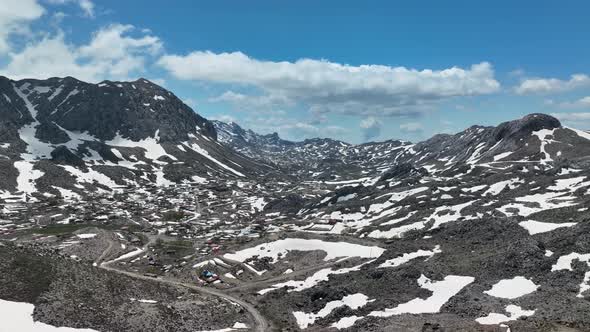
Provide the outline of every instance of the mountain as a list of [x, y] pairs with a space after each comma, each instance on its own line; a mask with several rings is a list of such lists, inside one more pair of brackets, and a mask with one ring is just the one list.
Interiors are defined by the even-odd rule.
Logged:
[[[299, 204], [288, 195], [265, 206], [265, 220], [289, 232], [299, 232], [291, 237], [322, 239], [324, 249], [331, 243], [342, 244], [336, 256], [345, 256], [344, 244], [361, 244], [385, 249], [383, 254], [374, 247], [349, 251], [349, 255], [368, 253], [369, 258], [353, 263], [324, 267], [303, 277], [294, 276], [287, 281], [270, 283], [258, 289], [256, 301], [263, 304], [262, 311], [282, 327], [305, 330], [392, 331], [588, 331], [590, 319], [587, 313], [590, 294], [590, 211], [590, 169], [587, 164], [590, 153], [590, 135], [584, 131], [563, 127], [555, 118], [540, 114], [533, 114], [493, 127], [474, 126], [454, 135], [440, 135], [392, 153], [390, 169], [378, 175], [358, 174], [358, 178], [345, 181], [309, 181], [301, 193], [316, 194]], [[310, 254], [306, 256], [290, 255], [263, 269], [280, 273], [303, 269], [300, 264], [323, 264]], [[296, 208], [294, 213], [279, 205], [279, 201]], [[272, 249], [273, 242], [260, 245]], [[302, 245], [296, 250], [307, 250]]]
[[287, 172], [294, 173], [305, 179], [350, 179], [362, 176], [374, 176], [400, 164], [410, 164], [417, 168], [423, 168], [433, 174], [452, 171], [457, 168], [506, 161], [537, 162], [544, 166], [550, 162], [561, 163], [574, 161], [583, 162], [590, 153], [589, 134], [579, 130], [563, 127], [559, 121], [553, 117], [542, 114], [531, 114], [520, 119], [506, 122], [494, 127], [473, 126], [456, 134], [439, 134], [425, 141], [414, 144], [409, 142], [394, 140], [354, 145], [331, 139], [310, 139], [299, 142], [293, 142], [280, 139], [277, 134], [259, 135], [250, 130], [245, 130], [235, 123], [213, 122], [222, 143], [250, 157], [260, 161], [277, 165]]
[[0, 179], [0, 193], [5, 196], [16, 193], [35, 195], [45, 194], [58, 196], [71, 191], [81, 193], [110, 189], [117, 186], [139, 186], [147, 184], [163, 185], [183, 181], [200, 181], [205, 178], [221, 176], [239, 178], [271, 170], [268, 166], [255, 162], [218, 143], [216, 131], [212, 123], [194, 112], [172, 93], [145, 79], [129, 82], [117, 82], [105, 81], [98, 84], [85, 83], [70, 77], [41, 80], [28, 79], [15, 81], [0, 76]]
[[[556, 118], [542, 114], [532, 114], [494, 126], [473, 126], [455, 134], [442, 134], [418, 143], [392, 140], [355, 145], [330, 139], [311, 139], [300, 142], [287, 141], [274, 134], [261, 136], [234, 123], [211, 122], [197, 115], [169, 92], [145, 80], [91, 84], [68, 79], [1, 81], [0, 197], [0, 304], [12, 307], [28, 302], [26, 316], [52, 325], [91, 328], [97, 331], [202, 331], [209, 330], [300, 331], [588, 331], [590, 324], [590, 133], [563, 126]], [[119, 185], [129, 187], [116, 193], [109, 191]], [[28, 195], [30, 204], [21, 203]], [[191, 184], [164, 186], [169, 183]]]
[[352, 177], [358, 176], [361, 172], [367, 174], [373, 174], [381, 172], [395, 162], [395, 155], [412, 145], [408, 142], [393, 140], [383, 142], [355, 145], [328, 138], [315, 138], [297, 142], [281, 139], [277, 133], [262, 135], [242, 128], [236, 123], [226, 123], [214, 120], [213, 124], [218, 133], [220, 142], [245, 155], [265, 163], [273, 164], [280, 168], [286, 173], [297, 175], [303, 179], [332, 179]]
[[282, 139], [276, 134], [261, 135], [232, 123], [208, 120], [195, 113], [171, 92], [145, 79], [128, 82], [105, 81], [97, 84], [86, 83], [70, 77], [41, 80], [28, 79], [15, 81], [0, 76], [0, 192], [2, 196], [25, 194], [34, 196], [45, 195], [63, 196], [69, 192], [80, 194], [122, 186], [165, 185], [183, 182], [201, 182], [205, 179], [218, 177], [239, 178], [254, 177], [271, 172], [282, 178], [294, 176], [301, 180], [347, 181], [362, 178], [391, 177], [400, 165], [410, 164], [418, 174], [435, 174], [463, 171], [474, 166], [507, 161], [518, 161], [522, 164], [538, 161], [542, 167], [550, 163], [583, 162], [590, 152], [586, 132], [563, 127], [557, 119], [543, 114], [534, 114], [493, 127], [474, 126], [454, 135], [442, 134], [417, 144], [396, 140], [355, 145], [327, 138], [318, 138], [295, 142]]

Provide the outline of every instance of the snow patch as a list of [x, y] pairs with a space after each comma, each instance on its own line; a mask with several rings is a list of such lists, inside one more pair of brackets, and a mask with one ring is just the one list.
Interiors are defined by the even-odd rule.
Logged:
[[0, 330], [10, 332], [16, 331], [27, 332], [97, 332], [96, 330], [88, 329], [80, 329], [65, 327], [56, 327], [43, 323], [34, 321], [33, 318], [34, 305], [28, 303], [0, 300], [0, 319], [1, 323]]
[[139, 141], [133, 141], [129, 139], [124, 138], [117, 133], [116, 137], [109, 141], [106, 141], [105, 144], [112, 146], [135, 148], [141, 148], [145, 150], [145, 157], [154, 161], [163, 156], [166, 156], [173, 160], [177, 160], [177, 158], [173, 156], [168, 154], [165, 150], [159, 143], [160, 140], [159, 135], [159, 130], [157, 130], [154, 135], [154, 137], [149, 137]]
[[336, 309], [345, 306], [351, 309], [355, 310], [364, 306], [369, 302], [368, 298], [366, 295], [359, 293], [349, 295], [342, 298], [342, 300], [331, 301], [326, 304], [318, 313], [307, 313], [300, 311], [293, 312], [298, 324], [301, 329], [306, 329], [308, 326], [313, 325], [318, 318], [322, 318], [327, 316], [331, 313]]
[[571, 265], [573, 261], [577, 259], [578, 260], [582, 262], [584, 262], [590, 265], [590, 254], [579, 254], [574, 252], [570, 253], [570, 254], [562, 256], [559, 257], [557, 262], [552, 266], [552, 271], [567, 270], [572, 271], [572, 267]]
[[387, 260], [383, 263], [379, 265], [379, 268], [383, 268], [396, 267], [408, 262], [413, 259], [423, 257], [429, 258], [433, 256], [437, 253], [441, 253], [440, 246], [438, 245], [432, 250], [423, 250], [421, 249], [417, 251], [409, 253], [405, 253], [402, 255], [393, 259]]
[[511, 316], [507, 316], [503, 314], [495, 313], [491, 313], [484, 317], [477, 318], [476, 322], [483, 325], [496, 325], [505, 322], [518, 319], [518, 318], [528, 316], [532, 316], [535, 312], [535, 310], [523, 310], [520, 306], [512, 305], [508, 305], [505, 309]]
[[529, 233], [531, 235], [547, 232], [560, 228], [568, 227], [572, 227], [577, 224], [572, 222], [564, 223], [554, 223], [540, 222], [532, 220], [528, 220], [519, 223], [520, 226], [526, 229]]
[[535, 284], [530, 280], [521, 276], [517, 276], [511, 279], [504, 279], [493, 285], [491, 289], [483, 292], [489, 295], [500, 298], [509, 299], [514, 299], [536, 291], [539, 286]]
[[17, 190], [25, 193], [29, 194], [33, 193], [37, 191], [35, 184], [35, 181], [43, 176], [45, 174], [42, 171], [33, 169], [35, 163], [31, 161], [15, 161], [14, 166], [18, 171], [19, 173], [16, 180], [17, 182]]
[[391, 309], [387, 308], [382, 311], [373, 311], [368, 315], [378, 317], [387, 317], [409, 313], [409, 314], [438, 313], [443, 305], [452, 297], [461, 291], [465, 287], [475, 280], [472, 276], [458, 276], [452, 275], [446, 276], [442, 281], [432, 281], [422, 274], [417, 283], [423, 288], [432, 291], [432, 295], [425, 299], [417, 298], [405, 303], [403, 303]]
[[288, 238], [288, 239], [279, 240], [272, 242], [259, 245], [255, 247], [247, 248], [232, 254], [230, 253], [224, 255], [226, 258], [237, 261], [242, 262], [255, 256], [272, 258], [273, 262], [277, 261], [279, 256], [284, 257], [290, 251], [309, 251], [320, 250], [326, 252], [325, 261], [340, 257], [352, 257], [371, 258], [378, 257], [386, 250], [376, 246], [366, 246], [344, 242], [331, 242], [313, 239]]
[[85, 234], [77, 234], [76, 236], [81, 239], [89, 239], [94, 238], [98, 235], [94, 233], [87, 233]]

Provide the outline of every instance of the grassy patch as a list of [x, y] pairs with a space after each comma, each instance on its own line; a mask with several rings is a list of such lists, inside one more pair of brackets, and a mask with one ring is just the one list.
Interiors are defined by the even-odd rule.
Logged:
[[53, 235], [59, 235], [70, 234], [78, 230], [88, 227], [92, 227], [91, 225], [77, 224], [60, 224], [56, 225], [51, 225], [41, 228], [34, 228], [23, 231], [30, 234]]
[[191, 241], [183, 240], [173, 240], [175, 241], [171, 241], [163, 242], [162, 245], [165, 248], [193, 248], [193, 245]]
[[154, 248], [162, 252], [163, 255], [172, 258], [180, 258], [193, 253], [194, 251], [193, 245], [191, 241], [183, 240], [163, 241], [160, 239], [155, 242]]
[[183, 219], [186, 215], [184, 212], [180, 211], [166, 211], [162, 216], [163, 220], [168, 221], [175, 221], [177, 222]]

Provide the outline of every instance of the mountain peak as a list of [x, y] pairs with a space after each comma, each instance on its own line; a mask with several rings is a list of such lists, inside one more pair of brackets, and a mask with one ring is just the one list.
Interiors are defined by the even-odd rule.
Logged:
[[532, 132], [547, 129], [549, 130], [562, 127], [560, 121], [554, 117], [546, 114], [538, 113], [533, 113], [527, 115], [520, 119], [515, 120], [502, 123], [495, 128], [493, 135], [496, 142], [506, 138], [520, 139], [529, 136]]

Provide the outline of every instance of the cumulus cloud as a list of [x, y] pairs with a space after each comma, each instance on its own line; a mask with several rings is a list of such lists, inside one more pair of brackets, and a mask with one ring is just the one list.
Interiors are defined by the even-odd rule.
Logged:
[[80, 55], [99, 59], [104, 59], [108, 60], [125, 58], [130, 55], [147, 53], [154, 55], [162, 49], [162, 43], [159, 38], [151, 35], [144, 35], [137, 38], [126, 35], [135, 28], [131, 25], [113, 24], [99, 30], [93, 34], [93, 37], [90, 43], [79, 48]]
[[42, 16], [45, 11], [43, 7], [38, 4], [36, 0], [21, 0], [17, 1], [11, 0], [0, 0], [0, 55], [7, 53], [11, 49], [9, 41], [9, 37], [13, 34], [25, 34], [29, 32], [28, 24]]
[[586, 86], [590, 86], [590, 76], [583, 74], [573, 74], [569, 80], [562, 80], [554, 78], [531, 78], [523, 80], [515, 89], [515, 92], [522, 95], [526, 94], [541, 93], [550, 93], [567, 91]]
[[[16, 79], [27, 78], [46, 78], [54, 76], [74, 76], [79, 79], [94, 82], [104, 79], [129, 79], [132, 73], [143, 72], [148, 57], [156, 57], [163, 47], [160, 39], [148, 33], [137, 31], [132, 25], [114, 24], [105, 26], [94, 32], [87, 44], [77, 45], [68, 42], [64, 33], [59, 26], [62, 18], [67, 15], [62, 12], [53, 13], [48, 29], [32, 33], [29, 28], [30, 24], [40, 19], [46, 11], [36, 0], [0, 0], [0, 54], [3, 58], [0, 74]], [[82, 9], [87, 16], [94, 16], [94, 3], [89, 0], [45, 0], [45, 4], [58, 5], [74, 3]], [[10, 41], [16, 41], [18, 36], [19, 45], [13, 45]]]
[[[207, 51], [198, 51], [185, 55], [164, 55], [157, 63], [178, 79], [242, 85], [257, 88], [268, 98], [280, 99], [285, 102], [304, 103], [317, 113], [335, 112], [356, 114], [405, 115], [417, 112], [415, 108], [426, 107], [434, 102], [457, 96], [468, 96], [492, 93], [498, 91], [500, 84], [495, 80], [492, 66], [485, 62], [474, 65], [467, 69], [455, 67], [442, 70], [420, 70], [379, 65], [368, 65], [354, 66], [330, 62], [325, 60], [301, 59], [294, 62], [283, 61], [277, 62], [254, 59], [240, 52], [226, 53], [215, 53]], [[241, 99], [252, 98], [248, 95], [242, 95]]]
[[409, 133], [414, 133], [422, 131], [424, 129], [421, 123], [415, 122], [408, 122], [410, 123], [405, 123], [400, 125], [400, 129], [402, 132]]
[[379, 136], [381, 131], [381, 122], [376, 118], [371, 116], [364, 119], [360, 122], [360, 126], [362, 130], [364, 139], [368, 141], [375, 138]]
[[0, 73], [15, 79], [35, 77], [36, 78], [46, 78], [56, 76], [72, 76], [85, 81], [95, 82], [105, 79], [128, 79], [130, 74], [144, 71], [146, 56], [155, 56], [162, 48], [162, 43], [159, 38], [149, 35], [141, 35], [133, 38], [130, 34], [135, 30], [131, 25], [112, 24], [96, 31], [88, 44], [78, 46], [67, 43], [62, 31], [54, 35], [45, 37], [38, 41], [28, 44], [24, 49], [10, 54], [8, 62], [4, 68], [0, 68]]

